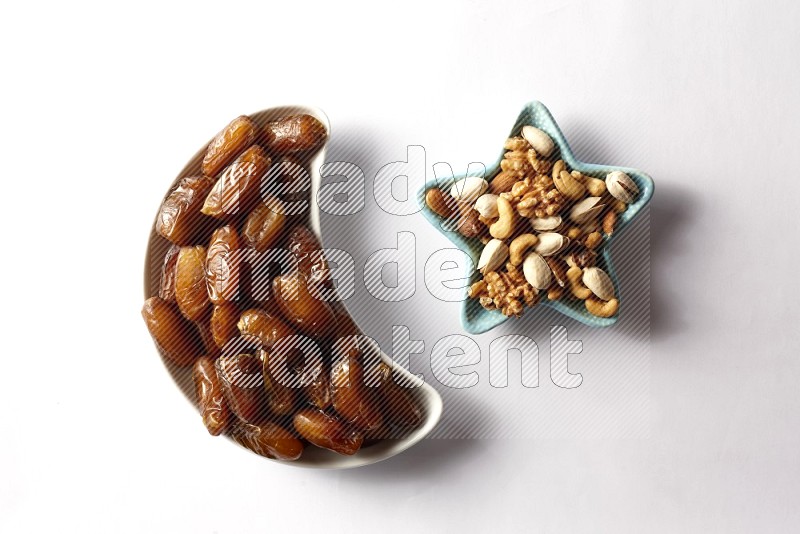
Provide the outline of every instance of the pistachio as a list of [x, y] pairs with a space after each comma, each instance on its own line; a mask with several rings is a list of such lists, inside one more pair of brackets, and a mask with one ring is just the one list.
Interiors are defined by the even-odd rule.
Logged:
[[492, 194], [484, 194], [475, 201], [474, 209], [479, 212], [481, 216], [488, 219], [497, 218], [498, 216], [498, 210], [497, 205], [498, 195]]
[[605, 182], [608, 192], [615, 198], [628, 204], [634, 202], [639, 193], [639, 188], [629, 176], [623, 172], [619, 171], [613, 171], [607, 175]]
[[474, 201], [484, 193], [488, 187], [488, 183], [483, 178], [477, 177], [466, 177], [454, 183], [450, 190], [450, 195], [457, 200], [464, 202], [470, 202]]
[[536, 289], [546, 289], [550, 285], [552, 278], [552, 273], [550, 268], [544, 258], [535, 252], [531, 252], [526, 257], [523, 263], [523, 273], [526, 280]]
[[615, 298], [615, 292], [613, 282], [607, 273], [598, 267], [587, 267], [583, 273], [582, 280], [584, 285], [592, 291], [596, 296], [605, 301], [609, 301]]
[[493, 271], [503, 265], [509, 254], [509, 247], [499, 239], [491, 239], [485, 246], [480, 256], [477, 267], [480, 272], [484, 274], [489, 271]]
[[587, 197], [574, 205], [570, 212], [570, 219], [577, 224], [583, 224], [599, 216], [601, 212], [605, 209], [605, 204], [600, 204], [601, 197]]
[[539, 234], [539, 241], [533, 250], [542, 256], [550, 256], [557, 253], [566, 248], [569, 245], [570, 239], [560, 234], [551, 232], [547, 232]]
[[550, 156], [555, 146], [553, 141], [549, 135], [540, 129], [529, 125], [527, 125], [522, 128], [522, 135], [536, 152], [538, 154], [544, 157]]
[[559, 216], [550, 216], [548, 217], [538, 218], [534, 218], [530, 219], [531, 225], [534, 230], [539, 231], [549, 231], [554, 230], [560, 226], [562, 222], [562, 218]]

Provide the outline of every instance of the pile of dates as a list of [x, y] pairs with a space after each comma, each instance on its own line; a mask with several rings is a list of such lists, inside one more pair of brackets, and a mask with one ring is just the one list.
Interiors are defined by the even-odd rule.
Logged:
[[291, 115], [263, 124], [246, 115], [234, 119], [209, 143], [197, 174], [181, 177], [161, 205], [155, 224], [156, 234], [170, 242], [164, 255], [158, 291], [145, 301], [141, 314], [164, 359], [170, 366], [191, 367], [197, 399], [204, 424], [212, 435], [226, 435], [259, 455], [280, 460], [298, 460], [308, 444], [349, 456], [380, 439], [397, 439], [421, 423], [421, 411], [418, 402], [352, 320], [341, 302], [335, 299], [335, 289], [320, 242], [308, 226], [310, 182], [307, 164], [328, 139], [325, 126], [312, 115]]

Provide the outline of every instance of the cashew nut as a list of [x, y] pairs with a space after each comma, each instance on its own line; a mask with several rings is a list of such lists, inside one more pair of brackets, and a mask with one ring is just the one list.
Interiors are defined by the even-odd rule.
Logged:
[[497, 200], [498, 220], [492, 224], [489, 229], [491, 236], [497, 239], [506, 239], [512, 235], [515, 223], [515, 211], [509, 200], [501, 196]]
[[533, 234], [522, 234], [514, 239], [509, 246], [510, 258], [512, 265], [517, 266], [523, 263], [525, 254], [529, 248], [535, 246], [539, 241], [537, 236]]
[[619, 306], [619, 300], [615, 298], [608, 301], [604, 301], [592, 295], [585, 300], [585, 307], [593, 315], [606, 318], [614, 316], [618, 312]]
[[570, 290], [573, 296], [581, 300], [585, 300], [593, 295], [592, 291], [584, 285], [582, 281], [583, 271], [580, 267], [575, 266], [570, 268], [567, 272], [567, 278], [570, 284]]
[[558, 176], [559, 178], [561, 171], [565, 170], [565, 165], [564, 161], [559, 159], [554, 165], [552, 171], [552, 178], [555, 180]]
[[571, 200], [576, 200], [582, 197], [585, 191], [585, 186], [571, 174], [565, 170], [562, 170], [558, 176], [554, 177], [553, 181], [556, 188], [566, 197]]
[[581, 268], [573, 264], [567, 271], [566, 275], [568, 280], [570, 284], [574, 284], [582, 281], [582, 277], [583, 273]]

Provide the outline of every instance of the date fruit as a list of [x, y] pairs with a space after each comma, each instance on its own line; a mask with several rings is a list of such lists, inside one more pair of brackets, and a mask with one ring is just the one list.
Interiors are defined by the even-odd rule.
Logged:
[[322, 361], [317, 369], [310, 368], [308, 372], [317, 372], [316, 376], [308, 380], [304, 388], [306, 399], [309, 403], [320, 410], [324, 410], [331, 406], [330, 372], [327, 366]]
[[254, 308], [242, 313], [237, 325], [239, 332], [243, 335], [250, 335], [258, 338], [263, 349], [270, 350], [276, 342], [281, 339], [295, 334], [295, 331], [290, 327], [280, 318], [270, 314], [262, 309]]
[[361, 352], [352, 344], [346, 344], [350, 346], [337, 352], [331, 374], [332, 403], [335, 410], [347, 422], [365, 430], [375, 429], [381, 426], [383, 422], [381, 407], [374, 390], [366, 385], [363, 367], [360, 360]]
[[221, 349], [230, 341], [238, 336], [239, 332], [237, 327], [237, 323], [240, 316], [238, 307], [234, 303], [225, 302], [214, 305], [210, 321], [210, 329], [213, 341], [216, 346]]
[[156, 232], [171, 242], [181, 246], [194, 244], [208, 236], [215, 221], [200, 212], [203, 203], [214, 183], [210, 178], [203, 176], [182, 178], [174, 189], [163, 202], [156, 219]]
[[221, 354], [220, 347], [218, 347], [213, 338], [213, 333], [211, 329], [210, 320], [204, 316], [201, 320], [193, 322], [200, 337], [204, 349], [204, 353], [213, 359], [216, 359]]
[[267, 150], [273, 153], [279, 153], [286, 154], [317, 149], [324, 143], [327, 137], [325, 126], [313, 116], [306, 114], [299, 114], [290, 116], [268, 123], [264, 129]]
[[175, 276], [177, 259], [180, 249], [179, 245], [171, 244], [164, 257], [160, 280], [159, 296], [164, 300], [171, 301], [175, 301]]
[[265, 181], [266, 187], [262, 191], [273, 195], [289, 205], [288, 210], [293, 215], [301, 215], [307, 212], [311, 188], [311, 175], [306, 157], [299, 154], [284, 157], [272, 166]]
[[259, 252], [263, 252], [270, 248], [278, 239], [283, 229], [286, 218], [281, 208], [282, 204], [277, 199], [269, 198], [265, 202], [260, 204], [250, 213], [246, 219], [242, 232], [245, 241]]
[[216, 368], [225, 397], [232, 412], [244, 421], [255, 424], [261, 422], [269, 413], [262, 371], [262, 363], [257, 356], [245, 353], [229, 355], [223, 354], [216, 362]]
[[322, 339], [335, 333], [337, 328], [337, 323], [332, 310], [328, 303], [314, 298], [308, 290], [308, 279], [301, 273], [296, 271], [285, 275], [276, 277], [273, 281], [273, 295], [284, 318], [294, 327], [315, 339]]
[[278, 354], [265, 351], [260, 351], [263, 367], [263, 375], [267, 400], [269, 408], [274, 414], [280, 416], [290, 414], [294, 406], [298, 382], [292, 371], [291, 366], [284, 354]]
[[382, 361], [378, 366], [377, 372], [380, 384], [378, 391], [381, 401], [381, 405], [390, 422], [394, 425], [402, 427], [415, 427], [419, 425], [422, 419], [422, 414], [410, 391], [402, 385], [396, 383], [392, 375], [391, 365]]
[[206, 248], [201, 246], [184, 247], [179, 251], [176, 268], [176, 300], [181, 311], [186, 318], [192, 321], [200, 321], [208, 310], [209, 301], [208, 292], [206, 286], [204, 265], [206, 257]]
[[239, 236], [233, 226], [228, 225], [219, 228], [213, 232], [207, 252], [204, 265], [208, 297], [212, 303], [219, 304], [227, 301], [231, 302], [237, 300], [239, 296], [240, 278], [240, 271], [243, 254], [240, 250]]
[[267, 422], [256, 425], [241, 422], [237, 422], [230, 434], [236, 442], [259, 455], [269, 458], [290, 461], [297, 460], [302, 454], [304, 448], [303, 443], [287, 430], [273, 423]]
[[320, 242], [311, 230], [304, 225], [297, 225], [290, 232], [287, 238], [287, 247], [294, 257], [297, 262], [298, 270], [307, 277], [319, 276], [324, 276], [327, 271], [328, 266], [321, 252], [322, 250]]
[[230, 414], [213, 360], [204, 356], [196, 361], [193, 370], [193, 377], [197, 399], [203, 421], [209, 433], [215, 436], [221, 434], [228, 425]]
[[206, 215], [221, 219], [234, 217], [251, 209], [259, 194], [262, 179], [269, 169], [271, 164], [271, 160], [260, 146], [254, 144], [244, 152], [224, 170], [206, 198], [201, 211]]
[[202, 164], [202, 171], [205, 176], [214, 177], [255, 141], [257, 133], [257, 126], [248, 116], [239, 116], [218, 133], [208, 146]]
[[141, 312], [150, 333], [167, 358], [176, 365], [183, 366], [190, 365], [201, 353], [202, 349], [192, 324], [183, 317], [175, 304], [166, 301], [157, 295], [146, 300]]
[[335, 417], [324, 412], [312, 409], [306, 409], [298, 412], [293, 419], [295, 430], [305, 439], [316, 446], [328, 449], [344, 455], [353, 455], [360, 449], [363, 442], [363, 433], [344, 424]]

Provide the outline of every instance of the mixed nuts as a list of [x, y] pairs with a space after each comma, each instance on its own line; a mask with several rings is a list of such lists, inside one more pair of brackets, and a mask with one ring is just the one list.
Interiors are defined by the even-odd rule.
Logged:
[[470, 288], [468, 294], [486, 309], [499, 311], [507, 316], [520, 316], [526, 307], [535, 306], [544, 294], [548, 300], [580, 299], [589, 313], [599, 317], [612, 317], [618, 313], [619, 301], [611, 277], [596, 264], [598, 252], [613, 233], [619, 217], [639, 195], [638, 185], [623, 171], [612, 171], [603, 178], [589, 176], [568, 167], [563, 159], [557, 159], [558, 151], [553, 139], [541, 129], [526, 124], [521, 130], [521, 135], [508, 138], [504, 145], [506, 151], [500, 163], [500, 172], [488, 182], [480, 177], [467, 177], [455, 182], [447, 193], [435, 187], [426, 192], [426, 203], [437, 215], [447, 218], [459, 215], [458, 231], [465, 237], [479, 239], [484, 245], [477, 267], [479, 278]]

